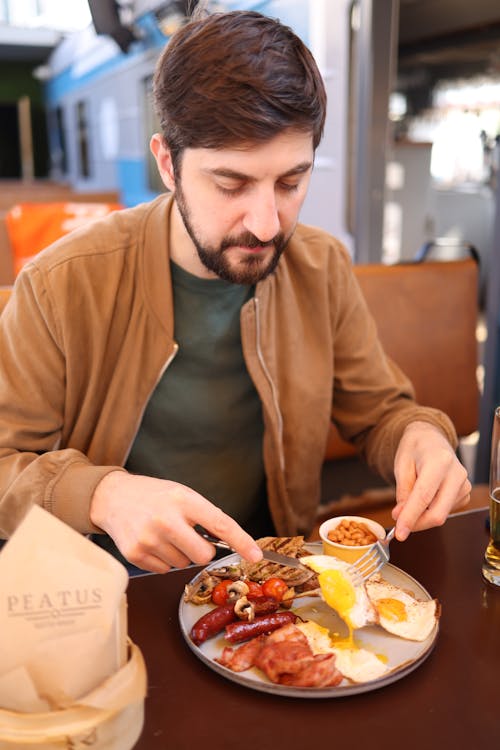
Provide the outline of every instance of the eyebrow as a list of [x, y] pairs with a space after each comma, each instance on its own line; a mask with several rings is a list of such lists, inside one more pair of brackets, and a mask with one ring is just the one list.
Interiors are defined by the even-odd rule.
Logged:
[[[250, 175], [227, 168], [221, 167], [212, 169], [208, 168], [203, 170], [206, 173], [215, 176], [248, 181], [246, 180], [254, 181], [256, 178]], [[278, 179], [282, 179], [288, 177], [303, 174], [312, 168], [312, 161], [308, 161], [300, 163], [284, 173], [278, 176]]]

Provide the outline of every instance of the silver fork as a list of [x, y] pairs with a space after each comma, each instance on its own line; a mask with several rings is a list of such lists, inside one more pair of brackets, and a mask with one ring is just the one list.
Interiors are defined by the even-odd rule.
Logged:
[[373, 547], [352, 564], [349, 571], [355, 585], [359, 585], [380, 570], [385, 563], [389, 561], [389, 545], [395, 534], [395, 526], [387, 534], [384, 540], [378, 540]]

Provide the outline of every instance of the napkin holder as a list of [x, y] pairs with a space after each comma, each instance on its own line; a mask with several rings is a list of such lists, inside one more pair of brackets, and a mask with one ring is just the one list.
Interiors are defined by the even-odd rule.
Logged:
[[36, 750], [86, 750], [90, 747], [94, 750], [132, 750], [141, 733], [144, 719], [144, 704], [147, 682], [145, 665], [140, 649], [128, 639], [128, 661], [123, 667], [109, 677], [100, 685], [66, 709], [41, 713], [24, 713], [0, 710], [0, 750], [19, 750], [29, 748]]

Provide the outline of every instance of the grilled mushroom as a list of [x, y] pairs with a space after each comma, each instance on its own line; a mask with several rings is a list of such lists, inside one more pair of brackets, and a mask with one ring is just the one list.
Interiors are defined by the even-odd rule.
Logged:
[[228, 601], [235, 601], [249, 593], [249, 587], [244, 581], [238, 580], [228, 586], [227, 591], [227, 597]]
[[203, 572], [195, 583], [186, 585], [184, 592], [184, 601], [199, 605], [209, 603], [211, 600], [211, 595], [214, 588], [218, 581], [218, 579], [210, 575], [207, 571], [203, 571]]
[[225, 566], [218, 568], [212, 568], [210, 572], [212, 576], [221, 579], [228, 579], [235, 580], [241, 577], [241, 567], [238, 565], [231, 565], [229, 566]]
[[255, 608], [253, 604], [248, 600], [246, 596], [241, 596], [236, 602], [234, 608], [234, 612], [238, 618], [249, 622], [253, 622], [255, 615]]

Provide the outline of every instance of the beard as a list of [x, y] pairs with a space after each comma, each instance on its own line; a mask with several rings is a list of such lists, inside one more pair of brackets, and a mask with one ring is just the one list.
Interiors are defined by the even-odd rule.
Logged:
[[[179, 180], [176, 180], [175, 200], [186, 230], [195, 247], [201, 262], [210, 271], [214, 273], [220, 278], [231, 283], [245, 285], [253, 285], [262, 280], [274, 272], [290, 238], [291, 234], [286, 237], [281, 231], [270, 241], [263, 243], [256, 236], [249, 232], [244, 232], [237, 236], [230, 236], [224, 237], [218, 246], [211, 246], [202, 242], [194, 230], [189, 209]], [[243, 257], [237, 265], [231, 264], [227, 254], [228, 248], [239, 246], [254, 248], [273, 248], [270, 256], [267, 252], [263, 258], [260, 254]]]

